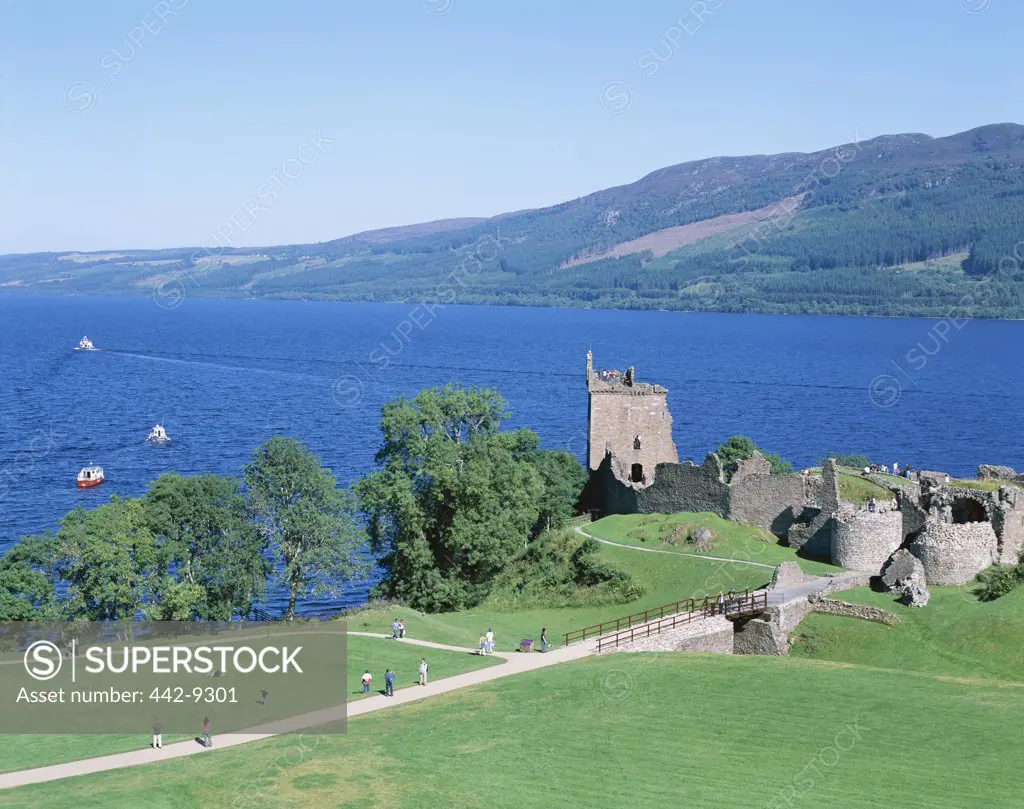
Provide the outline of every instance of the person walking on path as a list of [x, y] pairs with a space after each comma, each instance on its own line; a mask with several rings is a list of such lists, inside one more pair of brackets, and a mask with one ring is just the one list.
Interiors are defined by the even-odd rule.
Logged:
[[425, 658], [421, 658], [419, 666], [419, 684], [423, 686], [427, 685], [428, 671], [428, 665]]
[[398, 639], [399, 635], [399, 622], [397, 618], [392, 621], [392, 629], [393, 633], [392, 635], [392, 639]]
[[481, 634], [479, 638], [479, 655], [487, 655], [487, 645], [486, 638], [485, 634]]
[[372, 680], [372, 675], [367, 669], [362, 676], [361, 680], [363, 689], [363, 694], [369, 694]]
[[403, 619], [399, 619], [398, 624], [399, 638], [404, 640], [405, 634], [405, 625]]
[[387, 669], [385, 673], [385, 697], [394, 697], [394, 673], [391, 669]]
[[494, 645], [494, 634], [491, 628], [488, 628], [486, 635], [487, 651], [488, 655], [489, 654], [493, 653]]
[[211, 732], [212, 728], [210, 720], [208, 717], [204, 717], [202, 729], [202, 737], [204, 746], [211, 749], [213, 745], [212, 740], [212, 734]]
[[157, 749], [162, 748], [162, 729], [158, 717], [154, 722], [153, 729], [153, 737], [152, 748]]
[[542, 653], [547, 651], [547, 643], [546, 628], [542, 628], [540, 636], [541, 651]]
[[265, 705], [268, 697], [269, 693], [266, 689], [261, 689], [261, 704]]

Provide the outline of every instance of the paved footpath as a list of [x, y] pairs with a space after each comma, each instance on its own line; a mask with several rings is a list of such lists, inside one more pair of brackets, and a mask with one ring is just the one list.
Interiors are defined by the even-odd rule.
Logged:
[[[214, 736], [215, 747], [208, 751], [193, 740], [166, 745], [159, 750], [148, 747], [139, 750], [14, 772], [0, 774], [0, 789], [4, 789], [206, 753], [272, 737], [287, 732], [294, 732], [412, 702], [492, 680], [589, 656], [594, 650], [596, 642], [591, 640], [543, 653], [493, 653], [504, 662], [489, 667], [429, 682], [427, 686], [410, 686], [397, 690], [394, 697], [386, 697], [380, 694], [364, 699], [251, 728], [244, 732]], [[429, 648], [471, 653], [477, 650], [407, 638], [396, 642]], [[348, 634], [388, 639], [391, 635], [357, 632]]]

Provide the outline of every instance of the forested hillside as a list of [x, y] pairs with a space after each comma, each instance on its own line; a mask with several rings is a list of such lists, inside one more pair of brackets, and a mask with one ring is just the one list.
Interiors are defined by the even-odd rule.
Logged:
[[[890, 135], [810, 154], [710, 158], [661, 169], [629, 185], [609, 189], [552, 207], [480, 219], [449, 220], [376, 231], [325, 243], [238, 250], [111, 251], [107, 254], [42, 254], [0, 257], [0, 291], [167, 295], [169, 287], [181, 286], [190, 295], [485, 303], [743, 311], [942, 315], [956, 307], [979, 316], [1024, 317], [1024, 126], [999, 123], [940, 139], [918, 134]], [[592, 261], [585, 259], [648, 234], [767, 207], [768, 215], [724, 231], [708, 221], [707, 236], [655, 258], [650, 251]]]

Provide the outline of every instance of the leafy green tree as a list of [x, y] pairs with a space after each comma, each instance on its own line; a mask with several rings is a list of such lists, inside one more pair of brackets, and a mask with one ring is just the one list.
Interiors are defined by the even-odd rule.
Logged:
[[[376, 457], [380, 468], [356, 483], [360, 507], [367, 520], [371, 546], [388, 576], [378, 589], [383, 594], [402, 599], [416, 607], [432, 611], [456, 609], [476, 604], [486, 595], [495, 576], [547, 522], [563, 521], [580, 491], [557, 477], [562, 467], [578, 478], [565, 458], [547, 459], [535, 434], [526, 430], [498, 432], [506, 413], [502, 398], [495, 391], [450, 386], [423, 391], [412, 399], [399, 398], [383, 406], [381, 424], [383, 443]], [[563, 495], [567, 505], [556, 502]]]
[[160, 556], [156, 542], [146, 523], [142, 501], [122, 500], [114, 496], [109, 503], [90, 511], [78, 508], [66, 515], [52, 544], [52, 568], [68, 585], [62, 604], [65, 615], [92, 620], [116, 620], [129, 621], [143, 614], [146, 606], [152, 603], [161, 579]]
[[338, 488], [336, 479], [308, 448], [295, 439], [274, 436], [255, 451], [252, 461], [244, 471], [249, 510], [260, 533], [280, 562], [282, 579], [289, 592], [289, 602], [284, 616], [287, 621], [294, 618], [298, 599], [310, 594], [335, 591], [346, 581], [365, 572], [366, 566], [360, 554], [364, 537], [354, 519], [351, 498]]
[[781, 460], [777, 454], [767, 453], [759, 449], [750, 438], [743, 436], [732, 436], [724, 444], [720, 445], [716, 451], [724, 469], [727, 481], [731, 479], [738, 466], [738, 462], [752, 457], [755, 452], [760, 452], [770, 464], [772, 474], [787, 474], [793, 471], [792, 465], [788, 462]]
[[535, 462], [544, 484], [544, 490], [540, 504], [540, 514], [534, 528], [535, 535], [541, 531], [561, 528], [568, 524], [575, 512], [575, 507], [580, 494], [587, 481], [587, 472], [572, 454], [564, 450], [556, 451], [540, 451]]
[[247, 616], [263, 594], [266, 580], [273, 570], [267, 557], [267, 540], [249, 517], [245, 498], [239, 480], [211, 475], [184, 477], [172, 473], [163, 475], [153, 483], [143, 501], [147, 525], [159, 542], [165, 563], [173, 574], [161, 585], [159, 597], [169, 620], [199, 619], [208, 620], [229, 620], [234, 616]]
[[52, 578], [47, 574], [46, 569], [51, 559], [50, 549], [53, 538], [44, 537], [24, 537], [0, 559], [0, 621], [14, 621], [43, 620], [57, 617]]

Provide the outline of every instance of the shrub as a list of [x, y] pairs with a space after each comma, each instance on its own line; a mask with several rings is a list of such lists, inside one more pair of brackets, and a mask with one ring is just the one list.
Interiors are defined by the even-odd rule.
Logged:
[[1019, 563], [1015, 565], [995, 565], [981, 572], [976, 579], [979, 585], [974, 591], [981, 601], [993, 601], [1013, 591], [1024, 578], [1024, 563]]

